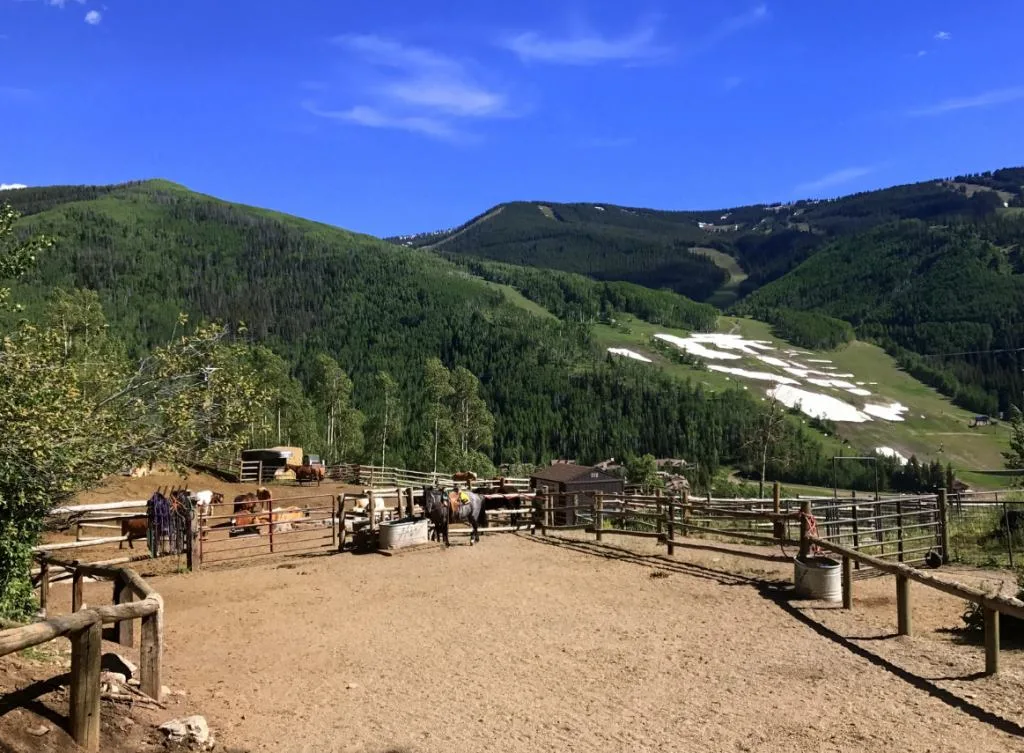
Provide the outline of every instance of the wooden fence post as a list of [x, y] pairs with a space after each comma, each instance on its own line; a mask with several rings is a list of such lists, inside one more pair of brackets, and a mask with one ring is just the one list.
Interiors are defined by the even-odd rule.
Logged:
[[100, 682], [102, 635], [102, 620], [97, 618], [93, 623], [69, 636], [72, 650], [71, 658], [70, 707], [69, 730], [74, 741], [88, 751], [98, 751], [100, 731]]
[[984, 623], [984, 631], [986, 674], [990, 675], [997, 674], [999, 667], [1000, 635], [1000, 615], [998, 611], [983, 607]]
[[547, 521], [548, 509], [552, 504], [552, 495], [549, 494], [547, 486], [542, 486], [542, 503], [540, 509], [540, 522], [542, 535], [547, 537]]
[[902, 636], [910, 636], [912, 632], [911, 607], [910, 581], [906, 576], [897, 574], [896, 577], [897, 597], [898, 627], [898, 634]]
[[[77, 612], [82, 609], [84, 599], [83, 584], [83, 575], [77, 568], [73, 571], [72, 584], [72, 613]], [[74, 565], [78, 565], [77, 561], [75, 561]]]
[[346, 494], [337, 495], [337, 523], [338, 528], [337, 551], [341, 553], [344, 549], [346, 534], [344, 525], [345, 505]]
[[603, 494], [600, 492], [595, 492], [594, 499], [594, 512], [593, 516], [596, 541], [601, 541], [602, 539], [603, 520], [602, 516], [603, 508]]
[[[778, 480], [773, 482], [772, 496], [773, 502], [773, 512], [776, 514], [781, 514], [781, 486]], [[785, 539], [785, 530], [786, 522], [780, 519], [773, 520], [773, 536], [778, 539]]]
[[44, 558], [40, 558], [40, 609], [41, 615], [45, 620], [49, 598], [49, 564]]
[[937, 501], [940, 529], [943, 564], [950, 564], [950, 545], [949, 512], [947, 494], [947, 490], [941, 487], [937, 493]]
[[808, 557], [810, 552], [809, 531], [809, 523], [812, 510], [810, 499], [803, 499], [801, 503], [800, 534], [800, 543], [798, 557], [801, 561], [805, 561]]
[[193, 572], [194, 568], [193, 552], [195, 542], [198, 536], [198, 520], [194, 509], [188, 511], [189, 519], [189, 530], [186, 542], [186, 565], [189, 572]]
[[683, 528], [682, 530], [684, 538], [687, 534], [687, 530], [686, 526], [690, 519], [691, 513], [691, 509], [689, 501], [689, 490], [684, 487], [682, 494], [683, 516]]
[[141, 640], [140, 647], [140, 690], [147, 695], [157, 701], [161, 701], [162, 675], [163, 629], [163, 599], [157, 596], [160, 602], [158, 610], [153, 613], [142, 618]]
[[[858, 508], [855, 497], [854, 499], [851, 508], [852, 529], [853, 541], [853, 547], [855, 550], [859, 550], [859, 531]], [[860, 561], [854, 563], [853, 568], [860, 570]]]
[[842, 561], [842, 597], [844, 609], [852, 609], [853, 596], [852, 595], [852, 560], [847, 556], [843, 556]]
[[664, 530], [662, 512], [663, 514], [662, 501], [662, 490], [658, 487], [655, 491], [656, 503], [657, 525], [656, 529], [658, 534], [662, 534]]
[[667, 554], [670, 556], [674, 555], [674, 543], [673, 543], [675, 528], [674, 524], [675, 520], [675, 510], [674, 499], [670, 494], [667, 504], [666, 536], [667, 550]]
[[577, 521], [577, 509], [579, 506], [579, 494], [572, 494], [572, 508], [573, 506], [571, 517], [568, 515], [565, 516], [566, 525], [571, 525], [575, 526]]
[[895, 502], [896, 508], [897, 542], [898, 552], [898, 562], [904, 562], [904, 528], [902, 500], [898, 497]]
[[[117, 622], [114, 627], [115, 642], [122, 646], [128, 647], [132, 647], [134, 643], [134, 637], [133, 633], [134, 621], [129, 619]], [[133, 600], [133, 593], [131, 588], [127, 587], [123, 579], [119, 577], [113, 581], [113, 603], [116, 605], [126, 603]]]

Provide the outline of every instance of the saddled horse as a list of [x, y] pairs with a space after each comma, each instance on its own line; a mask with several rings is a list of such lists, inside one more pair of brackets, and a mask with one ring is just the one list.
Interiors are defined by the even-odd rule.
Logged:
[[424, 488], [424, 510], [434, 526], [434, 535], [438, 541], [443, 540], [446, 547], [450, 546], [449, 537], [449, 523], [462, 522], [471, 524], [470, 546], [479, 541], [479, 527], [486, 525], [486, 515], [482, 496], [473, 492], [454, 490], [446, 492], [440, 489]]

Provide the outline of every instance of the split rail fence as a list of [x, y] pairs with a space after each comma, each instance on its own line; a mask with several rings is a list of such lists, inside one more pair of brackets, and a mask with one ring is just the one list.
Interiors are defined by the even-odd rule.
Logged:
[[[129, 647], [134, 645], [134, 622], [141, 619], [140, 642], [140, 692], [159, 702], [162, 693], [163, 621], [163, 600], [133, 569], [63, 561], [43, 552], [36, 555], [41, 567], [40, 602], [44, 617], [49, 607], [51, 567], [72, 572], [71, 614], [53, 617], [32, 624], [0, 631], [0, 657], [66, 636], [71, 642], [70, 698], [68, 730], [73, 740], [87, 751], [99, 751], [100, 745], [101, 690], [100, 686], [102, 642], [105, 638]], [[113, 606], [85, 606], [83, 584], [87, 577], [113, 580]], [[104, 635], [103, 625], [114, 625], [110, 634]]]
[[[969, 502], [949, 498], [943, 489], [932, 495], [865, 500], [854, 497], [781, 500], [777, 483], [772, 500], [693, 499], [688, 496], [594, 494], [586, 499], [580, 495], [550, 494], [544, 489], [534, 508], [534, 521], [542, 536], [550, 531], [583, 530], [593, 533], [598, 541], [609, 534], [657, 539], [673, 555], [675, 547], [693, 545], [692, 536], [707, 536], [798, 548], [793, 552], [798, 559], [807, 560], [814, 554], [832, 554], [840, 557], [843, 607], [852, 608], [855, 573], [896, 576], [898, 634], [912, 634], [910, 582], [916, 582], [978, 605], [983, 612], [986, 674], [999, 672], [1000, 613], [1024, 620], [1024, 602], [1015, 598], [988, 593], [961, 583], [940, 578], [911, 565], [928, 563], [931, 568], [949, 562], [958, 506], [996, 504], [988, 501]], [[1009, 507], [998, 507], [1007, 538], [1023, 520], [1007, 514]]]

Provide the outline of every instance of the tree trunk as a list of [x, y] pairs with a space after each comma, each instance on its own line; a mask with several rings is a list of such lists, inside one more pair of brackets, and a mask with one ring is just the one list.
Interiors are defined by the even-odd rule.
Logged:
[[389, 413], [389, 409], [387, 397], [385, 395], [385, 410], [383, 423], [382, 440], [382, 458], [381, 467], [385, 467], [387, 433], [388, 429]]
[[437, 461], [439, 437], [439, 417], [435, 417], [434, 447], [433, 450], [433, 474], [436, 475], [437, 471]]
[[762, 459], [760, 479], [759, 490], [759, 498], [764, 499], [764, 488], [766, 473], [767, 456], [768, 448], [768, 443], [765, 442], [762, 453]]

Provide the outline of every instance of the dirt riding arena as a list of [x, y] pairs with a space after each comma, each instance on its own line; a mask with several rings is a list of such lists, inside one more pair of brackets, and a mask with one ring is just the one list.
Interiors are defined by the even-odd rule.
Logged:
[[[166, 600], [166, 677], [230, 744], [243, 749], [301, 753], [336, 751], [605, 751], [609, 750], [814, 751], [1024, 751], [1024, 656], [1006, 650], [1000, 675], [981, 679], [982, 651], [937, 630], [956, 625], [962, 604], [931, 589], [914, 589], [914, 638], [895, 638], [895, 591], [891, 577], [859, 581], [852, 613], [827, 604], [785, 601], [776, 590], [791, 576], [791, 565], [767, 549], [744, 549], [767, 559], [740, 558], [712, 548], [678, 550], [672, 560], [639, 542], [597, 544], [578, 536], [492, 535], [473, 548], [462, 542], [445, 551], [434, 547], [395, 554], [285, 556], [253, 566], [149, 578]], [[958, 569], [955, 577], [975, 584], [992, 575]]]
[[[793, 564], [773, 548], [716, 545], [699, 539], [670, 558], [654, 543], [608, 535], [598, 544], [589, 535], [496, 534], [471, 547], [461, 536], [448, 551], [433, 546], [387, 555], [324, 551], [269, 555], [238, 567], [215, 566], [190, 574], [176, 574], [164, 559], [135, 565], [166, 601], [164, 682], [174, 689], [174, 705], [152, 717], [203, 713], [222, 744], [238, 750], [295, 753], [418, 751], [766, 751], [1024, 751], [1024, 651], [1005, 644], [999, 675], [983, 677], [984, 653], [948, 630], [961, 624], [962, 602], [931, 589], [913, 587], [914, 638], [896, 638], [895, 586], [891, 576], [856, 581], [852, 612], [831, 604], [788, 600]], [[165, 479], [121, 479], [86, 502], [145, 497]], [[1011, 574], [949, 567], [939, 573], [969, 584], [1011, 588]], [[326, 483], [319, 489], [275, 484], [275, 500], [346, 490]], [[190, 488], [223, 490], [228, 498], [247, 489], [193, 477]], [[109, 584], [87, 583], [85, 603], [109, 603]], [[69, 611], [69, 587], [54, 587], [52, 613]], [[0, 714], [0, 739], [13, 720]], [[17, 712], [32, 721], [30, 707]]]

